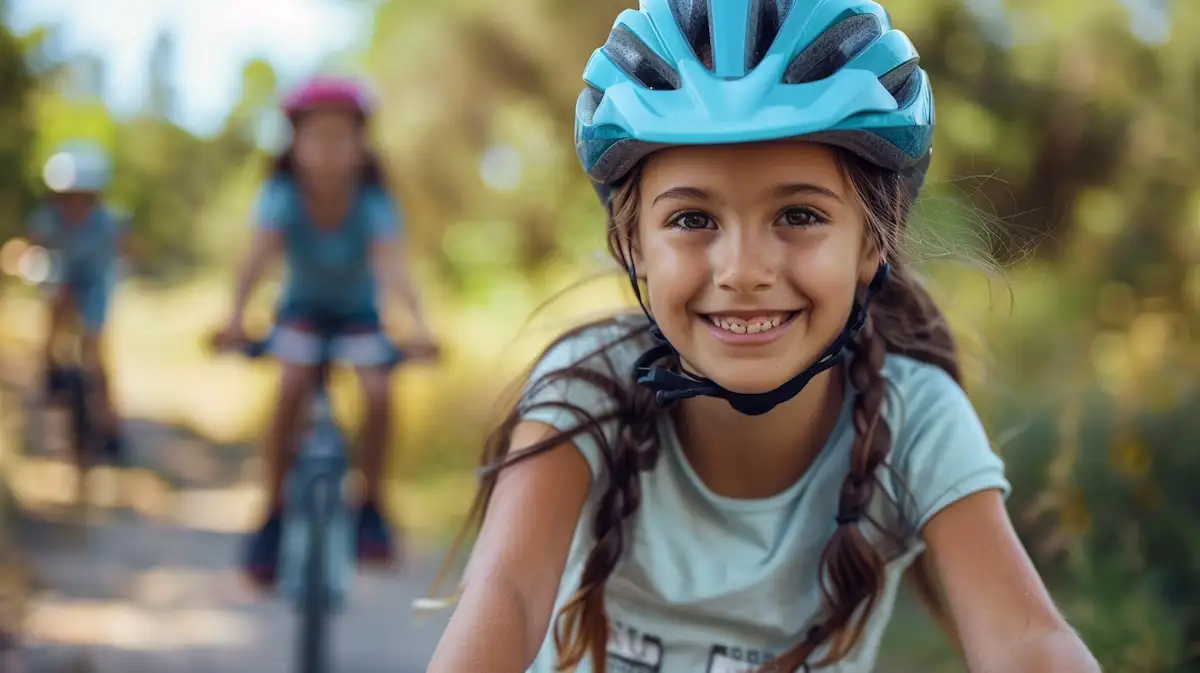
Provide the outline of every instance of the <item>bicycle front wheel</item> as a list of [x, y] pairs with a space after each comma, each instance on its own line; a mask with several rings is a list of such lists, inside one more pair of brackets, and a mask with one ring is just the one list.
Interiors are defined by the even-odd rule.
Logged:
[[300, 673], [327, 673], [329, 666], [328, 626], [331, 614], [331, 589], [329, 585], [328, 561], [327, 556], [332, 500], [337, 495], [331, 479], [319, 475], [311, 481], [307, 490], [306, 514], [309, 520], [310, 528], [305, 554], [300, 624]]

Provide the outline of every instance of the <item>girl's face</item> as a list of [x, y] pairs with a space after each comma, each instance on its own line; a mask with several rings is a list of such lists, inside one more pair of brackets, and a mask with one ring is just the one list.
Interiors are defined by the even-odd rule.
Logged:
[[96, 205], [99, 199], [98, 195], [86, 192], [64, 192], [53, 195], [52, 201], [61, 219], [69, 223], [78, 223], [85, 219]]
[[641, 181], [636, 256], [637, 273], [646, 281], [650, 308], [661, 331], [680, 354], [687, 369], [710, 378], [729, 390], [742, 393], [765, 393], [785, 383], [814, 362], [845, 327], [858, 285], [869, 282], [879, 263], [877, 247], [867, 233], [863, 212], [833, 150], [827, 147], [793, 140], [754, 144], [680, 147], [658, 151], [647, 160]]
[[365, 152], [362, 136], [362, 121], [351, 111], [339, 109], [326, 109], [307, 112], [296, 126], [293, 143], [294, 155], [297, 167], [303, 173], [322, 181], [329, 180], [341, 182], [357, 174], [364, 162]]

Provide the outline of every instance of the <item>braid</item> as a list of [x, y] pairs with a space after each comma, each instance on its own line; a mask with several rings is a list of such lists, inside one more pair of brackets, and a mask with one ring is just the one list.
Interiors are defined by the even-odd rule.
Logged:
[[[808, 629], [804, 640], [763, 668], [764, 672], [808, 670], [808, 660], [821, 645], [831, 643], [829, 653], [815, 666], [824, 666], [844, 658], [858, 642], [883, 590], [888, 559], [866, 536], [858, 523], [864, 519], [886, 535], [886, 527], [870, 517], [881, 467], [886, 470], [893, 437], [884, 415], [888, 386], [882, 372], [888, 352], [901, 354], [941, 368], [961, 384], [956, 351], [948, 324], [929, 294], [903, 264], [899, 249], [911, 200], [903, 177], [862, 161], [843, 151], [838, 157], [854, 187], [880, 255], [892, 265], [892, 274], [871, 302], [867, 318], [853, 345], [847, 372], [853, 389], [853, 441], [848, 472], [838, 496], [837, 525], [821, 555], [819, 577], [824, 605], [820, 621]], [[594, 544], [585, 562], [579, 587], [554, 619], [558, 671], [574, 670], [589, 653], [595, 671], [607, 670], [608, 625], [603, 588], [630, 544], [628, 523], [641, 504], [640, 471], [652, 469], [660, 452], [658, 424], [665, 412], [655, 404], [651, 392], [639, 386], [628, 386], [622, 376], [608, 376], [575, 366], [546, 375], [546, 382], [566, 378], [583, 379], [603, 390], [616, 403], [614, 411], [598, 417], [560, 400], [541, 404], [567, 408], [579, 419], [579, 427], [545, 440], [513, 457], [507, 455], [512, 433], [526, 409], [515, 408], [484, 447], [484, 479], [467, 521], [476, 526], [484, 516], [498, 470], [566, 442], [578, 435], [588, 433], [602, 449], [605, 485], [590, 526]], [[640, 163], [614, 196], [609, 212], [608, 246], [611, 254], [627, 271], [631, 268], [641, 169]], [[923, 557], [914, 562], [911, 576], [922, 600], [954, 640], [955, 635], [930, 570]], [[616, 423], [616, 435], [611, 443], [600, 428], [603, 423]], [[644, 325], [625, 336], [627, 340], [647, 331]], [[466, 526], [453, 549], [464, 541]]]
[[842, 658], [859, 638], [882, 590], [885, 560], [859, 528], [857, 521], [866, 516], [875, 493], [876, 473], [891, 449], [891, 433], [882, 413], [887, 387], [881, 373], [887, 350], [887, 342], [874, 331], [873, 314], [869, 316], [854, 346], [854, 356], [849, 364], [850, 381], [856, 392], [853, 404], [853, 421], [855, 436], [850, 458], [850, 469], [840, 491], [837, 518], [838, 525], [821, 556], [821, 587], [828, 614], [824, 622], [810, 629], [804, 641], [778, 658], [774, 663], [777, 670], [794, 671], [804, 665], [817, 647], [832, 636], [834, 645], [829, 655], [817, 665], [822, 665]]
[[637, 387], [628, 392], [622, 402], [617, 437], [611, 451], [605, 453], [607, 484], [599, 502], [592, 525], [595, 544], [586, 560], [579, 588], [560, 611], [555, 623], [555, 643], [559, 654], [556, 671], [573, 670], [590, 651], [595, 671], [606, 670], [607, 658], [608, 623], [604, 599], [604, 586], [627, 547], [627, 523], [641, 504], [641, 486], [639, 473], [655, 465], [659, 451], [658, 420], [662, 413], [648, 390]]
[[[900, 177], [843, 153], [841, 162], [853, 185], [880, 254], [890, 262], [893, 271], [870, 305], [868, 317], [854, 344], [848, 368], [850, 382], [855, 392], [852, 417], [855, 434], [848, 473], [839, 494], [836, 528], [823, 551], [820, 564], [820, 581], [824, 605], [823, 620], [809, 629], [803, 641], [773, 661], [772, 670], [793, 671], [809, 666], [808, 660], [819, 647], [830, 641], [830, 650], [815, 666], [826, 666], [847, 656], [860, 638], [882, 593], [888, 559], [864, 534], [858, 522], [864, 519], [883, 534], [896, 537], [868, 513], [875, 496], [879, 469], [890, 469], [886, 462], [892, 447], [892, 431], [884, 415], [888, 387], [882, 373], [887, 353], [901, 354], [940, 368], [961, 384], [957, 352], [948, 323], [929, 293], [903, 262], [901, 250], [911, 200]], [[920, 598], [956, 646], [958, 641], [931, 569], [923, 555], [914, 562], [909, 576]], [[904, 508], [889, 498], [906, 529]]]

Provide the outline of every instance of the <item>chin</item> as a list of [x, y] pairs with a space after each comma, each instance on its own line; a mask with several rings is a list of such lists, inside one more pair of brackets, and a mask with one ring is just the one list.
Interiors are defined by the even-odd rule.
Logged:
[[783, 385], [789, 381], [791, 377], [780, 377], [778, 368], [762, 367], [754, 366], [728, 367], [709, 369], [705, 376], [727, 390], [742, 394], [759, 394], [769, 392]]

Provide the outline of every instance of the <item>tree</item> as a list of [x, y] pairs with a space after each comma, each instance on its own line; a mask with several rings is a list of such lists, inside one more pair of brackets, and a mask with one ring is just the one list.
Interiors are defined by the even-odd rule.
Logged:
[[[36, 83], [25, 61], [24, 45], [4, 24], [0, 24], [0, 241], [23, 229], [24, 215], [32, 201], [34, 181], [28, 170], [34, 149], [33, 119], [30, 113], [30, 100]], [[5, 7], [0, 3], [0, 12]]]
[[165, 30], [159, 33], [152, 48], [148, 63], [149, 77], [146, 110], [150, 116], [160, 119], [172, 119], [177, 112], [177, 92], [174, 82], [175, 76], [177, 47], [173, 33]]

